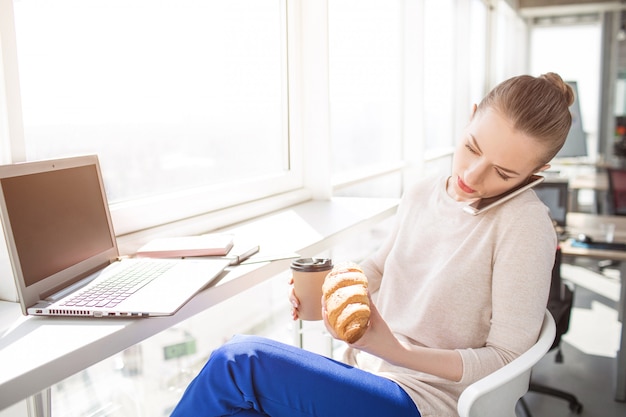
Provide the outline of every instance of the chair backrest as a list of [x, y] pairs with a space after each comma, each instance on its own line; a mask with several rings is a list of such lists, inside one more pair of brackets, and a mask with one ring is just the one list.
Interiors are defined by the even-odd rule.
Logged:
[[548, 310], [552, 315], [556, 326], [556, 335], [551, 349], [559, 347], [562, 335], [568, 332], [571, 313], [573, 307], [574, 291], [570, 284], [563, 281], [561, 275], [562, 251], [559, 246], [556, 251], [555, 262], [552, 272], [551, 285], [547, 306]]
[[555, 338], [556, 328], [551, 314], [546, 310], [538, 340], [530, 349], [503, 367], [467, 387], [460, 396], [457, 409], [460, 417], [516, 417], [515, 408], [518, 401], [528, 390], [532, 367], [542, 358], [551, 347]]
[[626, 215], [626, 169], [616, 168], [611, 168], [607, 168], [608, 178], [608, 207], [609, 214], [618, 215]]

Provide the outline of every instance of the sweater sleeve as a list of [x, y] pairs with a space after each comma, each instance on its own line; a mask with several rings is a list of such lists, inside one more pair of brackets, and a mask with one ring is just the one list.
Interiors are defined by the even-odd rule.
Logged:
[[[545, 311], [550, 285], [551, 273], [554, 263], [557, 244], [556, 235], [549, 221], [541, 222], [536, 221], [545, 209], [541, 203], [533, 202], [525, 205], [511, 208], [506, 214], [506, 218], [498, 222], [499, 231], [493, 259], [491, 326], [487, 338], [486, 345], [480, 348], [459, 350], [463, 360], [464, 371], [461, 383], [472, 383], [508, 363], [530, 348], [537, 340]], [[538, 214], [530, 217], [528, 212]], [[535, 218], [531, 221], [523, 220]]]

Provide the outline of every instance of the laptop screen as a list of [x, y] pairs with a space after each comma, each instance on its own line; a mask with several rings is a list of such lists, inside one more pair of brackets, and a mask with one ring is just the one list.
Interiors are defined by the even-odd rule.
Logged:
[[113, 246], [100, 189], [95, 165], [89, 165], [0, 179], [12, 232], [26, 286], [30, 286], [46, 277], [59, 272]]
[[0, 166], [0, 214], [19, 299], [23, 309], [63, 289], [109, 264], [117, 258], [118, 251], [102, 180], [97, 155], [21, 163]]

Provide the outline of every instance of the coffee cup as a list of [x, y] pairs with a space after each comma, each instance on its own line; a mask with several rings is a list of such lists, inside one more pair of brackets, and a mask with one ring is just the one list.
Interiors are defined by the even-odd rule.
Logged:
[[322, 288], [323, 283], [326, 276], [333, 268], [332, 260], [325, 258], [301, 258], [293, 261], [291, 265], [294, 289], [296, 295], [300, 303], [298, 309], [298, 317], [302, 320], [322, 320], [321, 306]]

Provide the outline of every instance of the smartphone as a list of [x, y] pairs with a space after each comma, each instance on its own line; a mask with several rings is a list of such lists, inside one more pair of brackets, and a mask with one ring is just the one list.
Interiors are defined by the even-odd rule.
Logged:
[[532, 175], [528, 182], [524, 183], [518, 187], [497, 196], [483, 199], [476, 200], [463, 208], [464, 212], [474, 215], [480, 214], [491, 208], [507, 201], [525, 191], [544, 181], [545, 177], [538, 175]]

